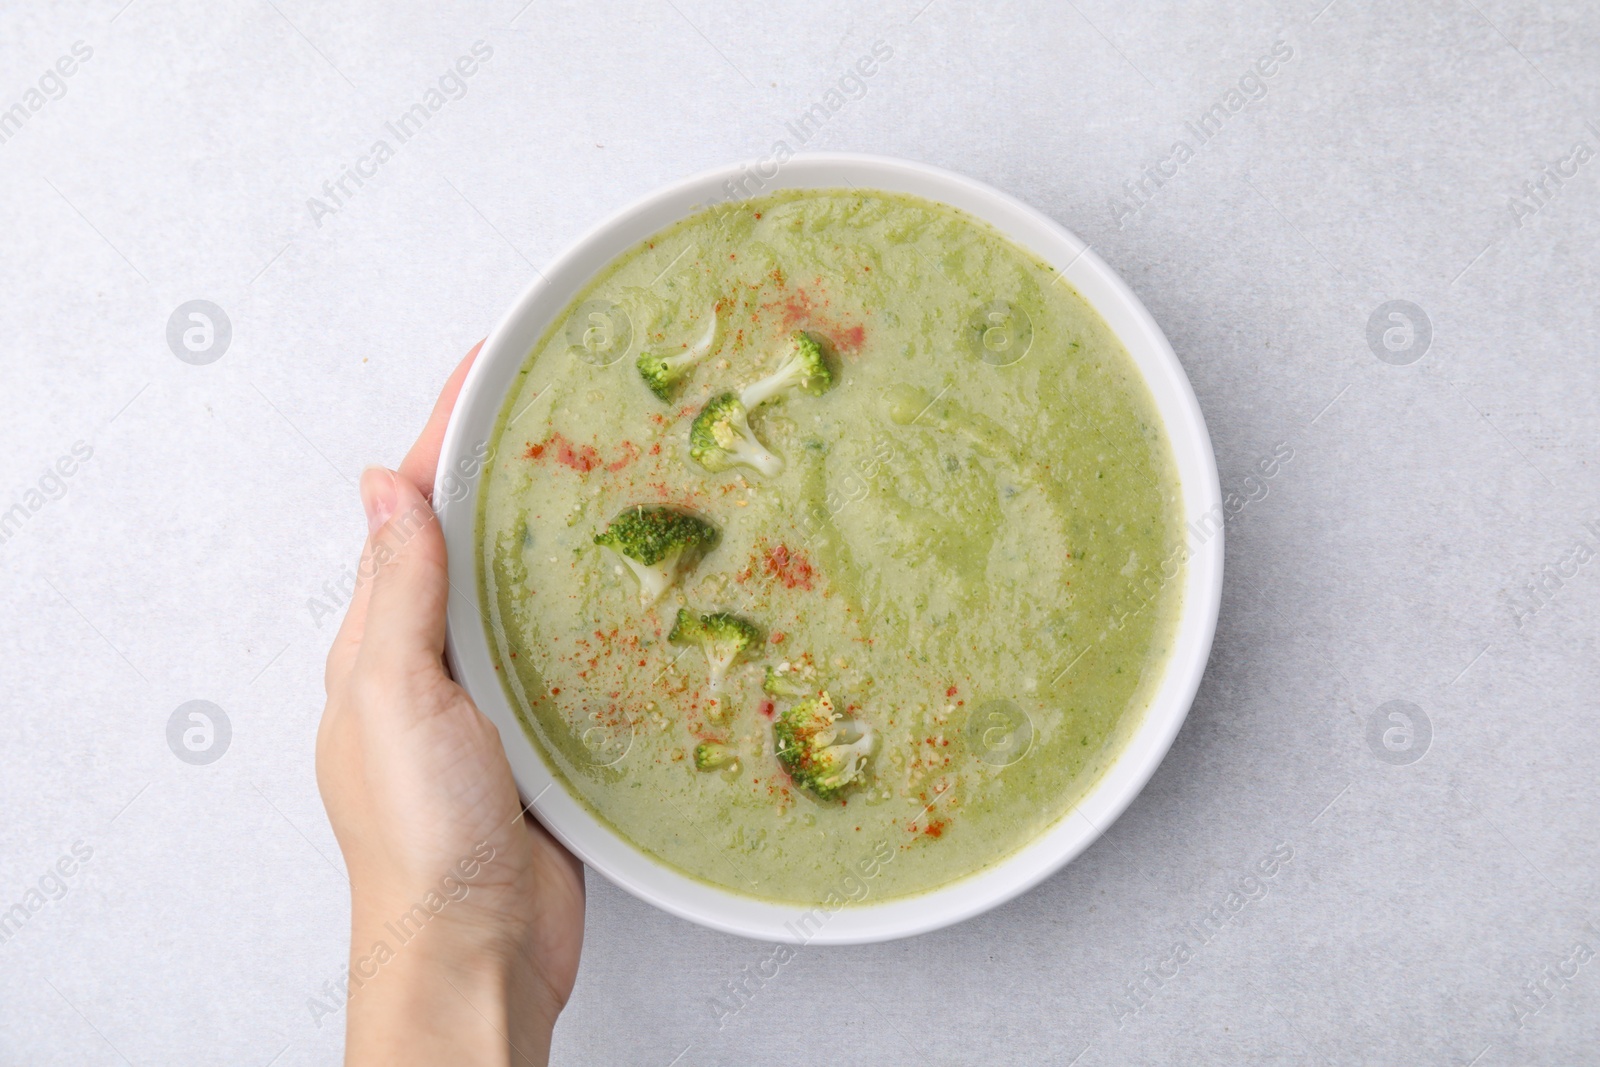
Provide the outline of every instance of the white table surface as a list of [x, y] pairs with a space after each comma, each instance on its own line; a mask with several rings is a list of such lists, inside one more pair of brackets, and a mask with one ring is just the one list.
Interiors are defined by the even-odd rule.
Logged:
[[[671, 2], [323, 5], [297, 0], [200, 5], [106, 1], [5, 7], [0, 108], [42, 103], [0, 147], [1, 510], [24, 506], [4, 543], [0, 909], [24, 901], [76, 842], [93, 852], [0, 948], [0, 1063], [326, 1065], [340, 1056], [342, 1013], [314, 1021], [308, 1003], [344, 966], [348, 886], [313, 780], [312, 749], [330, 621], [307, 607], [353, 561], [364, 529], [351, 480], [367, 462], [399, 460], [448, 370], [547, 259], [605, 212], [708, 165], [760, 156], [878, 40], [894, 53], [805, 147], [901, 155], [974, 175], [1035, 205], [1084, 237], [1130, 282], [1168, 332], [1206, 410], [1225, 485], [1238, 487], [1278, 447], [1294, 454], [1229, 524], [1226, 590], [1215, 652], [1186, 728], [1145, 793], [1097, 845], [1033, 893], [963, 926], [895, 944], [804, 952], [720, 1030], [710, 1002], [767, 949], [661, 915], [591, 875], [586, 953], [553, 1053], [558, 1064], [1571, 1064], [1600, 1062], [1600, 727], [1600, 560], [1578, 563], [1579, 541], [1600, 547], [1599, 157], [1600, 119], [1600, 9], [1577, 0], [1418, 2], [1007, 3]], [[307, 205], [480, 40], [493, 55], [337, 212], [315, 220]], [[207, 366], [179, 361], [165, 340], [168, 316], [191, 299], [212, 300], [232, 322], [230, 347]], [[197, 698], [224, 709], [233, 733], [224, 757], [200, 767], [176, 759], [165, 734], [175, 708]], [[1403, 366], [1380, 361], [1368, 342], [1368, 317], [1389, 299], [1423, 308], [1432, 342]], [[1432, 726], [1422, 759], [1386, 763], [1368, 723], [1391, 700], [1411, 701]], [[1283, 41], [1294, 52], [1206, 144], [1186, 128]], [[1274, 845], [1293, 857], [1208, 941], [1192, 929]], [[1112, 200], [1182, 140], [1195, 150], [1136, 212]], [[1512, 201], [1547, 166], [1570, 172], [1543, 204]], [[93, 54], [58, 83], [46, 73], [81, 40]], [[57, 484], [45, 474], [78, 443], [93, 455]], [[1548, 567], [1568, 571], [1541, 604], [1525, 590]]]

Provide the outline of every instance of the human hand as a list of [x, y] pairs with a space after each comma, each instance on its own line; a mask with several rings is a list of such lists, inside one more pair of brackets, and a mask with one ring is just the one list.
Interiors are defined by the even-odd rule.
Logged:
[[546, 1063], [551, 1029], [574, 984], [583, 932], [583, 867], [524, 812], [498, 732], [447, 673], [442, 659], [449, 592], [444, 539], [429, 501], [446, 424], [479, 342], [450, 376], [419, 439], [395, 473], [375, 466], [362, 473], [360, 491], [370, 525], [355, 592], [326, 662], [327, 701], [316, 744], [318, 785], [349, 871], [352, 903], [351, 976], [346, 1055], [347, 1064]]

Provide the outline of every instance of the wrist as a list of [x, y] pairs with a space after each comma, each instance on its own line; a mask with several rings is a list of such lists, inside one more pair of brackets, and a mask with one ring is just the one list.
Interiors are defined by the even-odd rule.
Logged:
[[419, 949], [441, 964], [476, 969], [489, 969], [511, 965], [526, 934], [525, 924], [513, 918], [488, 912], [463, 898], [453, 901], [429, 890], [409, 895], [402, 893], [352, 893], [351, 969], [364, 957], [372, 957], [387, 948], [392, 955]]
[[511, 931], [438, 913], [425, 921], [414, 908], [388, 906], [369, 900], [353, 906], [347, 1048], [347, 1065], [431, 1063], [447, 1062], [476, 1065], [546, 1063], [554, 1017], [518, 994], [521, 956]]

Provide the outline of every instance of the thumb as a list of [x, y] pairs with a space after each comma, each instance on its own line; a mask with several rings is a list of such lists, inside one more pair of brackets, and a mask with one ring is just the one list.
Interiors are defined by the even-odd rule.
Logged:
[[426, 499], [408, 479], [380, 466], [364, 471], [359, 487], [370, 525], [370, 558], [373, 575], [359, 657], [386, 673], [440, 668], [445, 636], [445, 617], [449, 589], [445, 547], [438, 520]]

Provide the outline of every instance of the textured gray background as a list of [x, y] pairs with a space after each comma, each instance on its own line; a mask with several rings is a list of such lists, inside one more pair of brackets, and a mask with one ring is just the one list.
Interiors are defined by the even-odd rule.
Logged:
[[[364, 529], [351, 480], [365, 462], [398, 460], [448, 371], [546, 259], [599, 217], [655, 187], [708, 166], [760, 155], [878, 39], [895, 54], [807, 147], [893, 154], [961, 170], [1019, 196], [1083, 235], [1132, 284], [1167, 330], [1205, 406], [1225, 484], [1238, 487], [1276, 447], [1294, 455], [1229, 522], [1228, 577], [1215, 653], [1189, 722], [1149, 788], [1105, 838], [1046, 885], [981, 919], [899, 944], [804, 952], [720, 1030], [709, 1002], [767, 949], [667, 918], [593, 878], [583, 972], [555, 1042], [560, 1064], [957, 1063], [1575, 1064], [1600, 1062], [1600, 841], [1596, 700], [1600, 560], [1575, 567], [1580, 539], [1599, 546], [1597, 313], [1600, 159], [1591, 159], [1537, 212], [1519, 221], [1511, 199], [1546, 166], [1599, 146], [1600, 11], [1576, 0], [1375, 3], [1368, 0], [1057, 5], [908, 0], [867, 14], [844, 2], [437, 3], [334, 6], [294, 0], [201, 5], [117, 1], [6, 7], [0, 107], [11, 107], [80, 39], [94, 54], [0, 151], [0, 428], [8, 509], [80, 440], [94, 455], [0, 545], [5, 771], [0, 777], [0, 909], [20, 900], [79, 839], [94, 855], [0, 950], [0, 1062], [326, 1064], [338, 1059], [343, 1015], [314, 1024], [307, 1003], [344, 965], [348, 887], [313, 784], [312, 747], [327, 639], [306, 603], [352, 562]], [[307, 204], [480, 39], [494, 56], [338, 213], [314, 222]], [[1129, 219], [1111, 201], [1176, 142], [1279, 39], [1295, 56]], [[168, 316], [189, 299], [213, 300], [232, 319], [232, 346], [207, 367], [180, 362], [164, 340]], [[232, 745], [210, 766], [180, 763], [165, 740], [172, 711], [193, 698], [216, 702], [232, 721]], [[1409, 366], [1380, 362], [1367, 341], [1369, 315], [1391, 298], [1424, 308], [1434, 337]], [[1278, 843], [1294, 856], [1208, 945], [1188, 929]], [[1391, 733], [1403, 766], [1368, 741], [1371, 717], [1390, 699], [1419, 706], [1433, 735]], [[1536, 611], [1526, 585], [1564, 561], [1568, 575]], [[1193, 950], [1175, 972], [1165, 962], [1180, 939]]]

